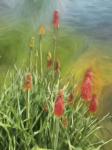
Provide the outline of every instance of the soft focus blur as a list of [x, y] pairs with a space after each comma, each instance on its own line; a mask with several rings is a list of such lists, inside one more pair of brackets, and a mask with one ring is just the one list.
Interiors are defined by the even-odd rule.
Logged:
[[[93, 68], [95, 78], [96, 90], [95, 92], [100, 96], [100, 107], [99, 114], [102, 115], [109, 112], [112, 114], [112, 78], [111, 79], [112, 73], [112, 49], [111, 51], [112, 45], [112, 0], [0, 0], [0, 71], [1, 83], [5, 72], [12, 68], [14, 64], [21, 65], [24, 61], [24, 59], [28, 53], [28, 42], [32, 36], [38, 36], [38, 28], [40, 24], [44, 24], [48, 33], [46, 33], [45, 41], [46, 45], [46, 51], [50, 49], [50, 43], [52, 40], [49, 36], [49, 32], [52, 32], [52, 15], [54, 10], [57, 9], [59, 10], [61, 19], [59, 35], [57, 50], [57, 56], [61, 59], [63, 66], [63, 73], [68, 75], [69, 72], [76, 76], [77, 80], [81, 79], [86, 68], [91, 67]], [[112, 124], [110, 120], [104, 124], [107, 129], [107, 133], [103, 133], [106, 139], [112, 138]], [[112, 144], [108, 144], [106, 148], [108, 150], [112, 149]]]

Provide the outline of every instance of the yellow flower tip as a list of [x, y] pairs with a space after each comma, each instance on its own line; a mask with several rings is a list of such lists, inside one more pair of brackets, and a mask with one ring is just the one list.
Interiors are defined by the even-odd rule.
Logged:
[[50, 69], [52, 67], [53, 63], [51, 52], [48, 52], [47, 59], [47, 68]]
[[29, 48], [33, 49], [35, 45], [35, 37], [32, 37], [29, 44]]
[[50, 60], [51, 60], [52, 57], [51, 52], [48, 52], [48, 54], [47, 59]]
[[45, 35], [46, 31], [46, 30], [44, 26], [45, 25], [41, 25], [39, 29], [39, 35]]
[[35, 40], [35, 37], [32, 37], [31, 40]]
[[58, 95], [63, 96], [64, 96], [64, 89], [60, 89]]

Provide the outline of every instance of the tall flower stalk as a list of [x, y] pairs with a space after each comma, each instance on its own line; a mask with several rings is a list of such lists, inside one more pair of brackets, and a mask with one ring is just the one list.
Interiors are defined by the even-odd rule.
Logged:
[[43, 75], [43, 62], [42, 57], [43, 59], [42, 52], [42, 39], [46, 32], [45, 28], [42, 24], [39, 29], [39, 46], [40, 60], [40, 68], [41, 78]]
[[58, 139], [59, 141], [59, 135], [60, 129], [59, 125], [59, 121], [56, 117], [54, 124], [55, 123], [54, 129], [55, 127], [54, 132], [54, 141], [53, 150], [57, 150], [58, 146], [58, 141], [59, 143]]
[[27, 94], [27, 118], [29, 121], [30, 117], [30, 91], [28, 89]]
[[43, 72], [42, 59], [42, 50], [41, 46], [42, 42], [42, 38], [40, 34], [39, 41], [39, 47], [40, 59], [40, 70], [41, 76], [43, 76]]
[[25, 79], [24, 85], [24, 89], [27, 94], [26, 103], [26, 116], [28, 117], [26, 117], [29, 123], [30, 115], [30, 92], [32, 89], [32, 76], [29, 72], [29, 75], [28, 73]]
[[54, 61], [53, 65], [55, 68], [55, 55], [57, 47], [57, 35], [59, 27], [60, 22], [60, 18], [58, 10], [55, 10], [53, 16], [53, 21], [54, 33], [53, 44], [54, 46], [53, 51], [53, 55], [54, 59], [53, 57]]
[[54, 128], [55, 126], [54, 139], [54, 150], [57, 150], [59, 137], [59, 129], [60, 131], [59, 122], [60, 120], [59, 119], [63, 116], [65, 108], [64, 103], [64, 91], [62, 90], [60, 90], [56, 99], [54, 109], [54, 115], [56, 116], [55, 120], [55, 124]]
[[35, 46], [35, 39], [36, 38], [32, 37], [30, 42], [29, 45], [29, 50], [30, 48], [29, 53], [29, 71], [31, 71], [32, 65], [32, 52]]

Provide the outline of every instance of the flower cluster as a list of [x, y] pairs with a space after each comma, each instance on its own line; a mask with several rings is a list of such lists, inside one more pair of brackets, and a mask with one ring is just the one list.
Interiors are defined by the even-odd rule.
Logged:
[[97, 98], [98, 99], [96, 95], [97, 94], [93, 94], [93, 87], [92, 89], [93, 81], [93, 76], [94, 78], [92, 69], [88, 69], [85, 74], [85, 76], [82, 84], [81, 93], [82, 98], [87, 102], [89, 102], [89, 111], [92, 112], [96, 112], [97, 110], [98, 102]]
[[[81, 96], [84, 100], [85, 102], [89, 103], [89, 108], [87, 109], [91, 112], [95, 112], [97, 111], [98, 103], [98, 98], [96, 94], [93, 94], [93, 82], [94, 76], [93, 72], [91, 68], [87, 69], [86, 73], [85, 73], [81, 88]], [[58, 93], [58, 94], [55, 99], [54, 106], [54, 115], [59, 118], [62, 118], [60, 117], [64, 116], [65, 108], [66, 104], [65, 106], [64, 94], [64, 90], [60, 90]], [[47, 67], [49, 71], [53, 67], [55, 74], [59, 74], [61, 69], [61, 66], [59, 60], [53, 60], [51, 52], [48, 52], [47, 59]], [[59, 13], [57, 10], [55, 10], [53, 16], [53, 23], [54, 29], [58, 29], [59, 27], [60, 20]], [[32, 78], [31, 74], [28, 74], [26, 77], [24, 85], [25, 90], [28, 91], [32, 89]], [[67, 106], [70, 106], [74, 104], [74, 100], [75, 98], [73, 90], [71, 93], [69, 93], [67, 100]], [[39, 29], [39, 35], [41, 36], [45, 35], [46, 31], [46, 30], [44, 26], [45, 25], [41, 25]], [[45, 113], [46, 112], [49, 112], [48, 108], [48, 104], [45, 104], [43, 109]], [[34, 47], [34, 37], [31, 41], [31, 47]], [[65, 123], [67, 119], [64, 119], [63, 121], [65, 125], [66, 127], [67, 125], [67, 123]]]

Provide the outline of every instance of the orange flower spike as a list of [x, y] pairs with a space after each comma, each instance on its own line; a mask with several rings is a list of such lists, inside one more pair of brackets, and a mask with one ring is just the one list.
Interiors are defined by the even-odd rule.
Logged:
[[47, 67], [49, 70], [52, 66], [53, 62], [52, 61], [52, 57], [50, 52], [48, 53], [47, 62]]
[[95, 113], [97, 111], [98, 105], [98, 100], [96, 95], [93, 95], [89, 106], [89, 112]]
[[84, 80], [82, 84], [81, 90], [81, 94], [82, 98], [86, 101], [91, 101], [92, 95], [92, 83], [93, 79], [92, 81], [93, 77], [93, 73], [92, 70], [88, 69], [90, 70], [87, 70], [85, 75]]
[[59, 27], [60, 20], [59, 13], [56, 9], [54, 12], [53, 20], [53, 24], [55, 29], [58, 29]]
[[82, 85], [81, 92], [82, 98], [86, 101], [91, 101], [92, 95], [92, 83], [90, 79], [88, 78], [84, 80]]
[[31, 91], [32, 89], [32, 75], [30, 74], [29, 73], [26, 77], [25, 81], [24, 86], [25, 91]]
[[46, 31], [45, 27], [43, 26], [45, 25], [41, 25], [39, 29], [39, 35], [41, 35], [41, 36], [45, 35]]
[[54, 112], [55, 116], [59, 118], [63, 116], [65, 108], [64, 103], [64, 94], [63, 90], [60, 90], [60, 91], [56, 99], [54, 107]]

